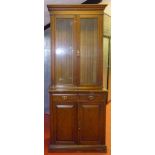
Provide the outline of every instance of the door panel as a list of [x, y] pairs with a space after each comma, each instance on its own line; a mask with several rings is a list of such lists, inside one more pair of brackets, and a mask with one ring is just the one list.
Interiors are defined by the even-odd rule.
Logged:
[[72, 18], [71, 16], [61, 17], [60, 16], [55, 18], [56, 22], [55, 20], [55, 77], [56, 85], [73, 85], [74, 83], [74, 79], [75, 55], [75, 22], [74, 15]]
[[97, 85], [97, 75], [99, 64], [98, 38], [98, 18], [96, 17], [91, 18], [83, 17], [83, 18], [81, 17], [79, 21], [80, 23], [80, 85]]
[[77, 134], [77, 111], [76, 104], [72, 103], [63, 103], [59, 104], [55, 104], [54, 113], [54, 122], [55, 134], [53, 135], [57, 136], [55, 138], [55, 142], [58, 144], [75, 144], [76, 142], [77, 136], [76, 132]]
[[90, 103], [92, 104], [86, 103], [79, 103], [79, 130], [80, 128], [79, 137], [80, 137], [79, 140], [80, 144], [99, 144], [101, 143], [100, 138], [101, 140], [101, 123], [104, 123], [100, 121], [102, 120], [101, 119], [103, 112], [101, 105], [102, 104], [94, 103]]

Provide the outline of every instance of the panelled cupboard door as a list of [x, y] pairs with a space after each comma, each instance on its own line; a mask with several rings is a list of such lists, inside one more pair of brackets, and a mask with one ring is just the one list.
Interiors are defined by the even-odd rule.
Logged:
[[79, 120], [78, 124], [79, 134], [79, 143], [82, 144], [96, 144], [94, 145], [100, 144], [104, 144], [104, 136], [105, 132], [104, 127], [104, 119], [103, 121], [104, 115], [103, 104], [99, 103], [90, 103], [92, 104], [86, 103], [80, 103], [79, 106]]
[[54, 128], [54, 136], [56, 137], [51, 137], [55, 139], [55, 144], [75, 144], [77, 140], [77, 104], [73, 103], [54, 103], [53, 106], [54, 106], [53, 109], [54, 125], [53, 130]]
[[75, 55], [76, 57], [75, 50], [75, 36], [76, 38], [75, 29], [75, 16], [73, 15], [64, 15], [66, 16], [60, 15], [58, 15], [54, 17], [55, 23], [53, 32], [55, 36], [54, 39], [54, 44], [55, 46], [54, 50], [55, 60], [54, 58], [55, 64], [55, 83], [58, 87], [60, 85], [73, 86], [75, 83], [75, 70], [76, 72], [75, 65], [76, 60]]
[[102, 34], [100, 26], [101, 25], [100, 20], [101, 20], [100, 16], [96, 15], [80, 15], [79, 18], [79, 42], [80, 60], [79, 59], [80, 77], [80, 82], [79, 80], [80, 86], [97, 86], [102, 84], [98, 83], [101, 81], [100, 78], [101, 75], [99, 75], [102, 70], [102, 65], [101, 56], [102, 58], [101, 44], [102, 37], [101, 34]]

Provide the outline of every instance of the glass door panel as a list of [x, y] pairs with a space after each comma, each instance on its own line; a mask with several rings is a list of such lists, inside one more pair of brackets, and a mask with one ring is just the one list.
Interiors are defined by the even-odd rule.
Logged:
[[96, 18], [81, 18], [80, 21], [80, 85], [96, 85], [97, 83], [97, 77], [98, 59], [98, 19]]
[[56, 18], [56, 26], [55, 30], [56, 30], [55, 34], [56, 36], [55, 58], [55, 62], [56, 68], [55, 73], [56, 85], [63, 85], [67, 84], [68, 85], [73, 84], [73, 72], [74, 66], [73, 62], [74, 58], [74, 52], [73, 54], [74, 48], [74, 18]]

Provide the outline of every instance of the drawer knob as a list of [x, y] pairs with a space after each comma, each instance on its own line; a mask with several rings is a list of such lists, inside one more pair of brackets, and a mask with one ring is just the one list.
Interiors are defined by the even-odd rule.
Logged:
[[62, 96], [63, 101], [64, 100], [67, 100], [67, 96]]
[[90, 100], [94, 100], [96, 98], [93, 96], [89, 96], [88, 99]]

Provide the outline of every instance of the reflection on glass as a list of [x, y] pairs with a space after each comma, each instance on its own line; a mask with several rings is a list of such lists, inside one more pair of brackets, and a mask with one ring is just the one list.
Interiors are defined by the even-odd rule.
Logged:
[[97, 23], [97, 19], [95, 18], [87, 18], [89, 19], [83, 18], [85, 19], [80, 19], [80, 84], [83, 85], [93, 85], [97, 83], [97, 73], [98, 49], [97, 51], [98, 44], [97, 46], [98, 38]]
[[65, 54], [64, 49], [62, 48], [57, 48], [56, 51], [56, 55], [61, 55]]
[[56, 61], [56, 84], [60, 84], [58, 85], [65, 84], [73, 84], [73, 19], [67, 19], [60, 18], [56, 19], [56, 49], [55, 53]]

